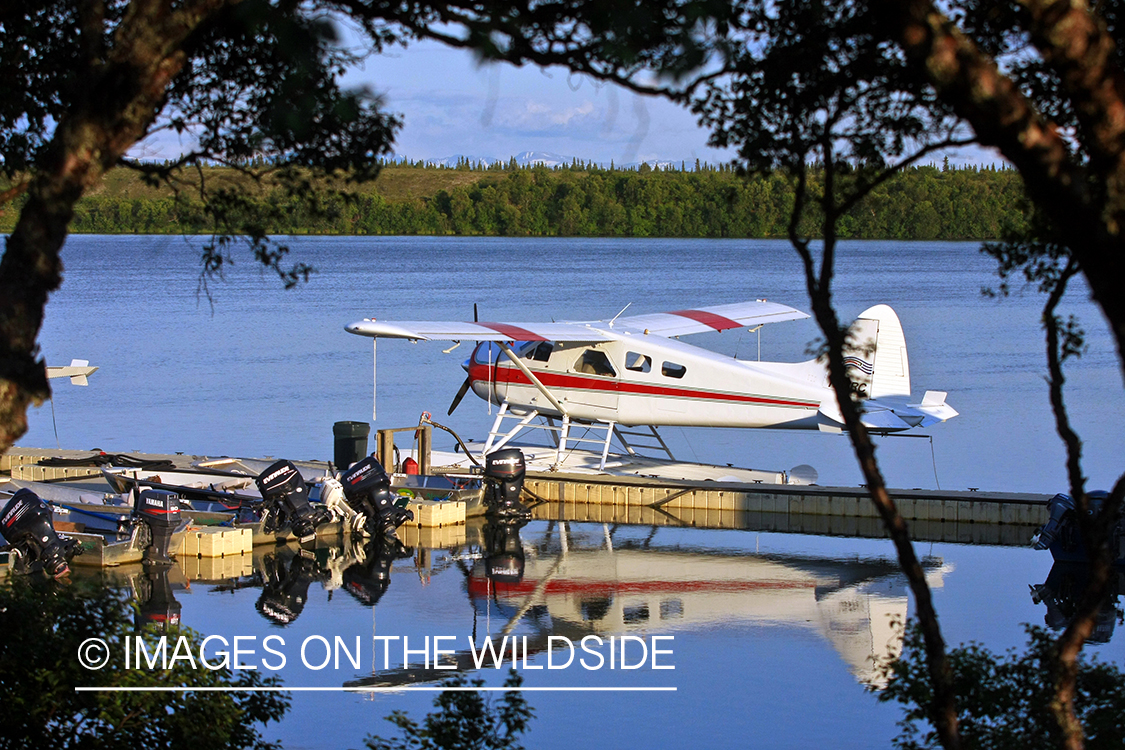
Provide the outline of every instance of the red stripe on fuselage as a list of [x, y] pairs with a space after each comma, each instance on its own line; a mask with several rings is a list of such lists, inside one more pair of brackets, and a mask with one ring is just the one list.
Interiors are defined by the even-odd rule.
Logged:
[[495, 582], [475, 574], [469, 580], [469, 594], [477, 596], [487, 595], [493, 591], [501, 595], [525, 595], [534, 593], [543, 582], [546, 586], [539, 593], [547, 595], [583, 595], [676, 594], [702, 593], [707, 594], [802, 590], [815, 589], [817, 582], [810, 580], [799, 581], [779, 580], [742, 580], [730, 581], [696, 580], [669, 581], [657, 580], [560, 580], [556, 579], [546, 582], [529, 578], [517, 583]]
[[688, 318], [719, 331], [741, 327], [740, 323], [726, 317], [698, 310], [682, 310], [668, 313]]
[[529, 330], [516, 326], [502, 323], [486, 322], [479, 322], [474, 325], [479, 325], [493, 330], [506, 336], [510, 337], [512, 341], [546, 341], [546, 338]]
[[[646, 395], [710, 400], [763, 405], [808, 408], [817, 408], [819, 403], [726, 392], [717, 392], [686, 388], [676, 388], [644, 383], [636, 383], [607, 378], [591, 377], [540, 370], [532, 370], [536, 377], [547, 388], [561, 388], [633, 395]], [[469, 376], [474, 381], [493, 382], [517, 385], [532, 385], [530, 380], [519, 370], [510, 366], [492, 366], [475, 362], [470, 365]]]

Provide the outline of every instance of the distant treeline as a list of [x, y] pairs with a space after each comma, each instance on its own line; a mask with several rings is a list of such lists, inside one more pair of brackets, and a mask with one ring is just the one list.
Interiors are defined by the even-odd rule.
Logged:
[[[729, 169], [696, 164], [694, 169], [603, 169], [587, 163], [558, 168], [495, 165], [485, 168], [465, 163], [449, 168], [420, 164], [387, 165], [371, 190], [329, 200], [315, 216], [280, 190], [248, 193], [252, 211], [268, 217], [266, 229], [272, 234], [561, 236], [761, 238], [786, 236], [793, 196], [792, 181], [780, 174], [743, 177]], [[1021, 182], [1015, 170], [989, 168], [926, 167], [911, 168], [879, 187], [839, 222], [840, 237], [860, 239], [944, 240], [994, 239], [1026, 222]], [[130, 191], [106, 189], [79, 202], [71, 231], [86, 233], [210, 233], [213, 228], [201, 202], [186, 195], [129, 195]], [[11, 229], [16, 206], [8, 206], [0, 218], [0, 229]], [[801, 227], [807, 236], [817, 236], [817, 216], [809, 215]], [[818, 190], [815, 169], [811, 187]]]

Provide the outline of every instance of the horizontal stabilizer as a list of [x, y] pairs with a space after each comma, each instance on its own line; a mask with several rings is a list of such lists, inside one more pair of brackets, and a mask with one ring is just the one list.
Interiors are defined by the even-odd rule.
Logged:
[[922, 425], [927, 425], [948, 420], [959, 413], [944, 401], [948, 393], [941, 391], [926, 391], [920, 404], [909, 404], [909, 407], [916, 409], [926, 415]]
[[69, 366], [49, 367], [46, 368], [48, 378], [55, 378], [68, 377], [73, 385], [88, 386], [88, 376], [92, 375], [98, 368], [89, 366], [89, 362], [85, 360], [74, 359]]

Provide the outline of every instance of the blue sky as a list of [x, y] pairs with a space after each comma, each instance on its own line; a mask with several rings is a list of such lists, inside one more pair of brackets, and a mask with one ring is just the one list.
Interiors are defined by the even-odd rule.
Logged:
[[415, 159], [437, 159], [457, 154], [504, 159], [524, 151], [543, 151], [600, 162], [630, 163], [644, 160], [727, 161], [732, 155], [706, 146], [707, 132], [697, 126], [692, 114], [660, 98], [638, 96], [619, 87], [597, 83], [555, 67], [546, 71], [530, 66], [519, 68], [506, 64], [478, 65], [471, 54], [434, 43], [418, 43], [406, 49], [393, 48], [373, 58], [346, 80], [353, 84], [365, 84], [385, 97], [387, 110], [403, 115], [405, 124], [396, 141], [395, 153]]
[[[692, 113], [659, 97], [640, 96], [622, 88], [572, 74], [561, 68], [516, 67], [506, 64], [478, 65], [472, 54], [434, 42], [418, 42], [407, 48], [393, 47], [367, 59], [362, 66], [344, 77], [345, 86], [364, 86], [384, 97], [386, 110], [400, 115], [404, 123], [393, 148], [398, 156], [434, 161], [455, 155], [504, 160], [526, 151], [540, 151], [609, 165], [654, 161], [727, 163], [733, 158], [733, 151], [715, 149], [707, 146], [708, 131], [698, 126]], [[133, 155], [143, 158], [166, 158], [184, 149], [178, 138], [170, 133], [159, 133], [134, 150]], [[949, 157], [953, 163], [988, 163], [1000, 160], [989, 151], [973, 149]], [[940, 153], [932, 161], [941, 162]]]

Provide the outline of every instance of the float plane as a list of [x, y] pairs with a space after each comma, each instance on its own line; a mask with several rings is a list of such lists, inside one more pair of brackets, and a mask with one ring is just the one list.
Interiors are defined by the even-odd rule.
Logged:
[[[616, 437], [631, 455], [635, 453], [627, 438], [656, 439], [648, 446], [672, 455], [655, 429], [661, 426], [692, 426], [803, 429], [839, 433], [844, 425], [823, 357], [793, 364], [740, 360], [679, 341], [679, 337], [695, 333], [743, 328], [755, 331], [762, 325], [810, 317], [793, 308], [764, 299], [662, 313], [615, 317], [607, 321], [534, 323], [458, 322], [398, 322], [367, 319], [345, 326], [348, 332], [377, 339], [476, 341], [478, 345], [463, 365], [468, 375], [450, 408], [450, 414], [468, 390], [500, 407], [483, 452], [499, 449], [527, 427], [548, 429], [561, 457], [570, 442], [595, 442], [601, 446], [603, 467], [612, 437]], [[845, 362], [855, 396], [863, 401], [863, 423], [874, 433], [885, 434], [929, 426], [957, 415], [942, 391], [926, 391], [920, 402], [912, 402], [906, 342], [899, 319], [888, 305], [877, 305], [864, 311], [851, 327]], [[571, 427], [577, 425], [604, 431], [604, 439], [572, 438]]]

